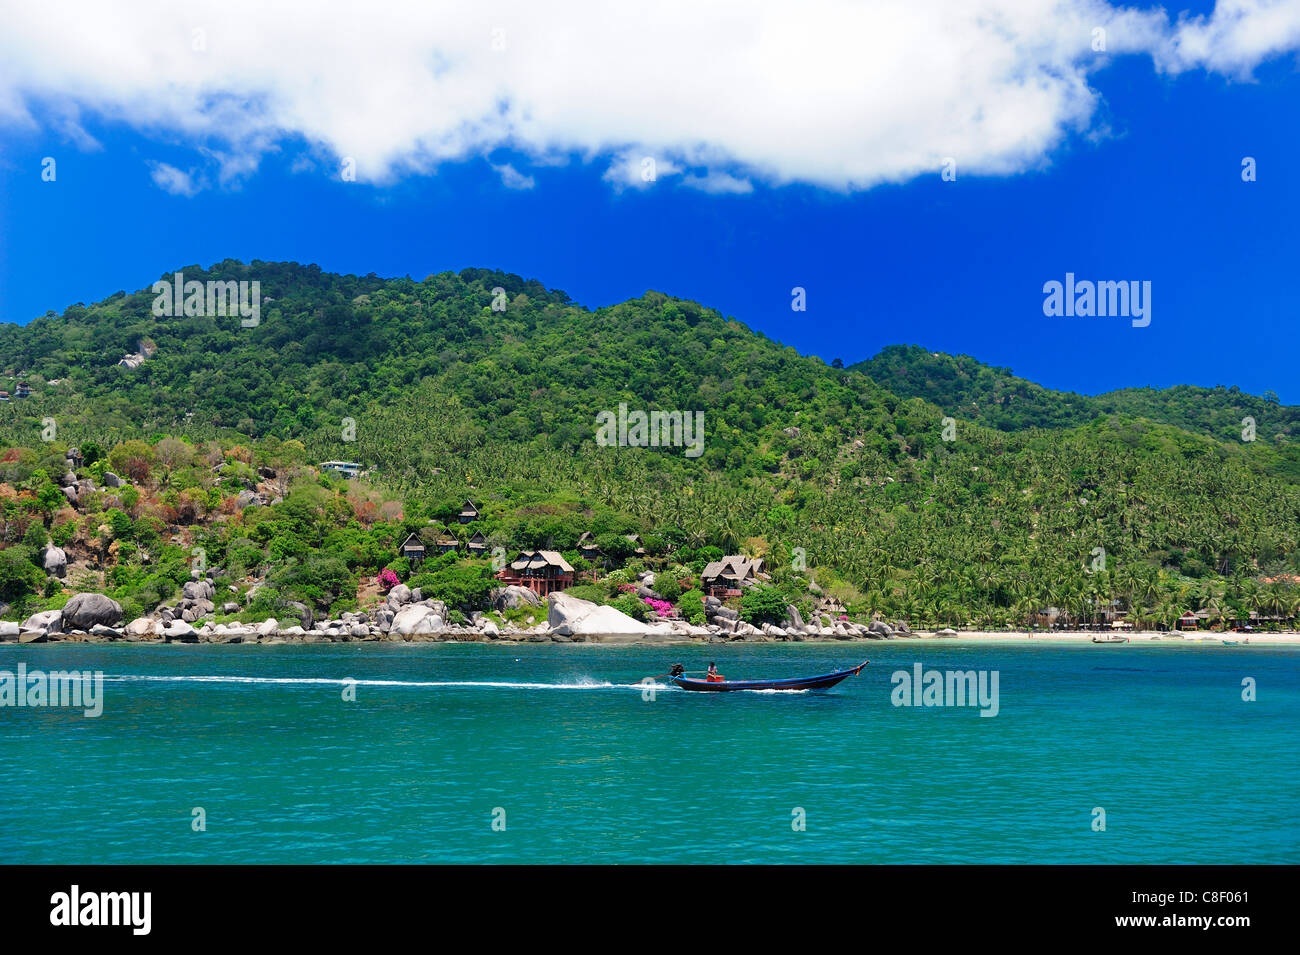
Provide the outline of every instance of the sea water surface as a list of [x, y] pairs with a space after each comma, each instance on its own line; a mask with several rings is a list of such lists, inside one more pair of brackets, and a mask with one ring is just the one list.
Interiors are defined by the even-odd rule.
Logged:
[[[1300, 860], [1300, 650], [1187, 644], [1119, 647], [898, 642], [694, 647], [690, 646], [363, 644], [284, 646], [2, 646], [0, 669], [95, 669], [104, 673], [104, 710], [96, 719], [75, 710], [0, 707], [0, 863], [1026, 863], [1294, 863]], [[678, 663], [700, 670], [712, 659], [732, 679], [811, 675], [857, 664], [871, 658], [863, 673], [826, 692], [703, 694], [627, 685]], [[899, 707], [891, 702], [893, 672], [926, 669], [998, 672], [999, 713], [983, 718], [976, 707]], [[1242, 701], [1245, 679], [1254, 680], [1257, 700]]]

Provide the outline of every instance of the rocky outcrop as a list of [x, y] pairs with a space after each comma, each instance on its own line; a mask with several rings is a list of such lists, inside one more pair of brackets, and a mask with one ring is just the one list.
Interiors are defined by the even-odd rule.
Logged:
[[45, 549], [43, 556], [43, 565], [47, 574], [61, 579], [67, 576], [67, 557], [65, 551], [51, 543]]
[[182, 595], [184, 599], [193, 600], [212, 600], [215, 594], [214, 582], [210, 579], [192, 580], [185, 583], [182, 588]]
[[395, 614], [388, 632], [405, 636], [432, 633], [442, 630], [445, 624], [445, 607], [440, 613], [438, 607], [425, 604], [410, 604]]
[[62, 609], [63, 627], [68, 630], [90, 631], [96, 624], [111, 627], [118, 625], [122, 618], [122, 607], [104, 594], [90, 593], [82, 593], [73, 596]]
[[183, 601], [180, 614], [182, 620], [193, 623], [214, 612], [215, 606], [209, 599]]
[[138, 638], [147, 636], [160, 634], [162, 629], [160, 625], [155, 621], [146, 617], [142, 617], [132, 621], [125, 627], [125, 632], [128, 637], [134, 637]]
[[189, 623], [180, 620], [169, 623], [162, 633], [168, 642], [184, 642], [191, 643], [198, 642], [199, 638], [198, 631]]
[[32, 615], [22, 622], [21, 630], [28, 631], [59, 632], [62, 628], [63, 610], [49, 610]]
[[650, 632], [651, 628], [612, 607], [600, 605], [556, 591], [548, 596], [548, 623], [551, 633], [562, 636], [585, 635], [620, 635], [643, 634]]
[[290, 601], [287, 605], [298, 611], [301, 624], [304, 630], [311, 630], [315, 619], [313, 610], [307, 604], [296, 601]]
[[389, 590], [386, 600], [386, 606], [395, 613], [400, 610], [403, 606], [411, 602], [413, 598], [412, 590], [407, 586], [403, 584], [397, 584]]
[[497, 611], [519, 609], [530, 606], [541, 606], [541, 598], [529, 588], [512, 585], [492, 590], [492, 605]]

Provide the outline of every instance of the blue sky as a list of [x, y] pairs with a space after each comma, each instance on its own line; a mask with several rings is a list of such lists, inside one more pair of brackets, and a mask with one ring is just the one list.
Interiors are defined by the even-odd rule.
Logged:
[[[338, 178], [338, 149], [303, 131], [288, 129], [238, 154], [213, 136], [98, 108], [67, 109], [76, 92], [58, 100], [28, 97], [28, 120], [0, 126], [0, 320], [23, 323], [48, 310], [144, 286], [174, 268], [231, 258], [310, 261], [332, 271], [414, 276], [471, 266], [500, 268], [538, 279], [590, 307], [613, 303], [653, 289], [701, 301], [802, 352], [853, 363], [892, 343], [915, 343], [1005, 366], [1046, 386], [1092, 393], [1130, 385], [1233, 384], [1300, 404], [1292, 371], [1300, 343], [1294, 278], [1300, 258], [1300, 190], [1291, 164], [1300, 152], [1300, 84], [1294, 52], [1262, 57], [1247, 73], [1210, 69], [1156, 70], [1149, 55], [1118, 56], [1085, 74], [1096, 102], [1055, 139], [1005, 163], [1005, 153], [978, 156], [971, 172], [958, 154], [956, 182], [944, 182], [937, 171], [862, 167], [846, 189], [822, 168], [815, 141], [804, 154], [731, 150], [721, 161], [707, 150], [661, 152], [664, 175], [651, 184], [619, 179], [616, 148], [593, 148], [575, 134], [570, 148], [537, 149], [517, 133], [405, 164], [383, 154], [356, 183]], [[1042, 285], [1068, 272], [1082, 279], [1151, 281], [1152, 322], [1140, 329], [1121, 318], [1047, 318]], [[791, 288], [807, 289], [807, 312], [791, 312]], [[1257, 182], [1242, 182], [1242, 159], [1257, 160]], [[41, 161], [56, 158], [57, 181], [42, 182]]]

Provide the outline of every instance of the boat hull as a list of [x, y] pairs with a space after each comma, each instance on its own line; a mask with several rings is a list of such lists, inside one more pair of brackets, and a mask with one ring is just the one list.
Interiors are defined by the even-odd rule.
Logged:
[[858, 675], [866, 664], [866, 662], [855, 667], [813, 677], [778, 680], [734, 681], [710, 682], [703, 680], [684, 677], [670, 677], [671, 681], [684, 690], [700, 692], [732, 692], [737, 691], [786, 690], [794, 691], [824, 689], [835, 686], [850, 676]]

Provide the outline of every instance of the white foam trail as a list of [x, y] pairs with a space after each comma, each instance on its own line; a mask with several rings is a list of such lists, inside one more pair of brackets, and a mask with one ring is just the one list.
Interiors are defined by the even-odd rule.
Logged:
[[556, 690], [625, 689], [641, 690], [648, 687], [658, 690], [680, 690], [675, 685], [651, 684], [619, 684], [607, 682], [585, 681], [573, 683], [545, 683], [498, 681], [413, 681], [391, 680], [360, 680], [329, 678], [287, 678], [220, 676], [117, 675], [104, 677], [106, 682], [180, 682], [287, 685], [376, 686], [446, 688], [478, 687], [487, 688]]

